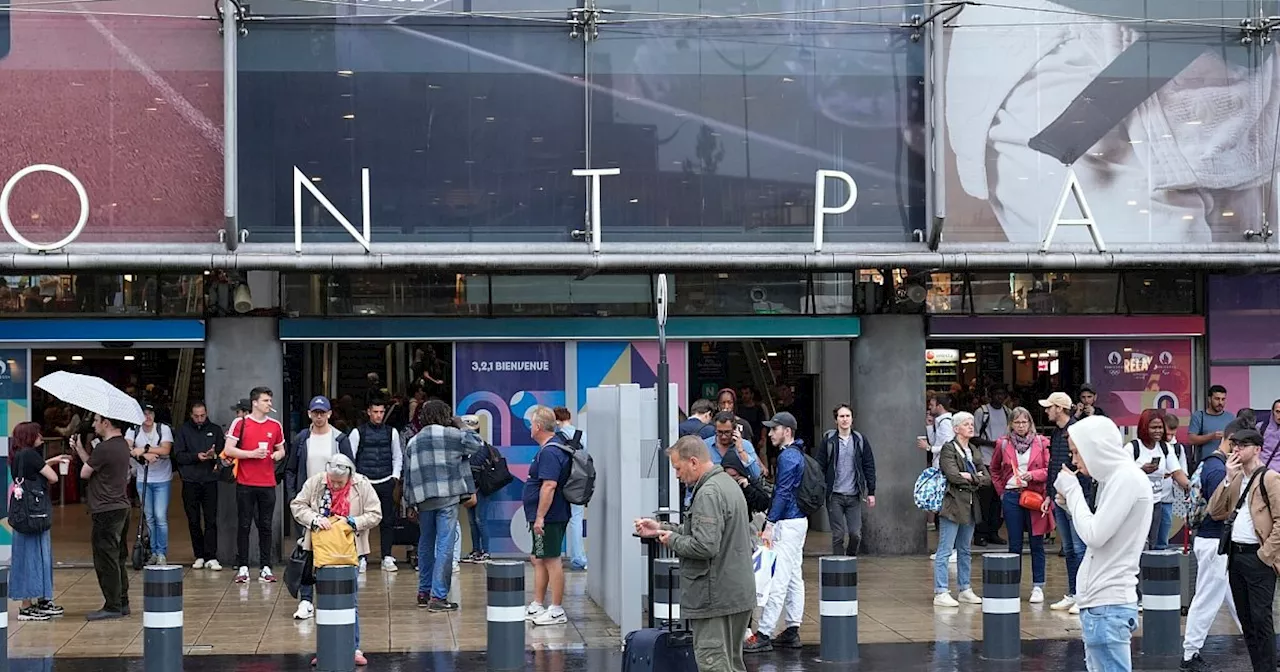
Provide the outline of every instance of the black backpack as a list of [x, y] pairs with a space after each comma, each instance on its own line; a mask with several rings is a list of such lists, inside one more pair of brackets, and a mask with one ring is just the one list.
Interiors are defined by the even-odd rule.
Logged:
[[799, 451], [804, 459], [804, 468], [801, 482], [796, 492], [796, 497], [800, 510], [806, 515], [811, 515], [825, 506], [827, 495], [827, 489], [825, 475], [817, 462], [814, 458], [798, 448], [792, 448]]
[[18, 478], [15, 482], [9, 498], [9, 513], [8, 518], [12, 529], [17, 532], [31, 535], [40, 534], [51, 529], [51, 504], [45, 487], [29, 487], [25, 479]]
[[487, 459], [479, 466], [472, 466], [472, 472], [478, 492], [482, 495], [489, 496], [501, 490], [514, 480], [514, 476], [510, 472], [506, 458], [494, 447], [486, 443], [484, 448], [487, 452]]

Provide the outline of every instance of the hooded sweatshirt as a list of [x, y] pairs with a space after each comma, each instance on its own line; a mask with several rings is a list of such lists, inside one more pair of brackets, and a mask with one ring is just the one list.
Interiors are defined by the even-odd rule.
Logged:
[[1065, 498], [1076, 532], [1089, 550], [1080, 567], [1077, 580], [1076, 602], [1081, 609], [1135, 603], [1140, 560], [1153, 512], [1152, 492], [1146, 474], [1134, 463], [1131, 450], [1113, 421], [1105, 417], [1094, 416], [1078, 420], [1068, 431], [1090, 475], [1097, 481], [1096, 510], [1091, 510], [1079, 481], [1074, 475], [1059, 472], [1055, 480], [1056, 491]]

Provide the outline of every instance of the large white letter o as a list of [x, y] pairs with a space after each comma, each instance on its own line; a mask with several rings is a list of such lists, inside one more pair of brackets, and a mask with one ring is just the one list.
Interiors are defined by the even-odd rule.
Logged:
[[[74, 241], [86, 226], [90, 211], [90, 205], [85, 186], [69, 171], [53, 164], [36, 164], [25, 168], [14, 174], [5, 184], [0, 194], [0, 223], [14, 241], [33, 251], [52, 251], [62, 248]], [[35, 172], [51, 172], [67, 180], [75, 189], [80, 202], [80, 213], [78, 221], [70, 234], [57, 242], [45, 244], [32, 242], [19, 233], [11, 220], [9, 212], [9, 202], [13, 190], [21, 179]]]

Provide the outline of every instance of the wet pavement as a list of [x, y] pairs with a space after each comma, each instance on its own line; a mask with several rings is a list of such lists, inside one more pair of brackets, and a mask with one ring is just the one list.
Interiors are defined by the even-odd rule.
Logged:
[[[1083, 645], [1076, 640], [1023, 641], [1023, 659], [1010, 663], [982, 659], [980, 642], [947, 642], [862, 645], [862, 659], [856, 664], [826, 665], [817, 660], [819, 649], [811, 646], [798, 650], [750, 656], [747, 667], [753, 672], [789, 672], [807, 670], [891, 670], [898, 672], [1020, 671], [1025, 672], [1084, 672]], [[478, 672], [488, 669], [483, 652], [434, 652], [369, 654], [369, 672]], [[290, 655], [257, 655], [242, 656], [192, 655], [184, 659], [184, 672], [310, 672], [309, 657]], [[525, 669], [537, 672], [597, 672], [621, 670], [622, 659], [619, 651], [602, 649], [538, 650], [528, 653]], [[101, 658], [15, 659], [10, 661], [11, 672], [141, 672], [144, 666], [140, 658]], [[1237, 637], [1211, 637], [1202, 653], [1218, 672], [1251, 670], [1242, 640]], [[1134, 670], [1177, 670], [1177, 659], [1148, 659], [1137, 653], [1140, 643], [1135, 639]]]

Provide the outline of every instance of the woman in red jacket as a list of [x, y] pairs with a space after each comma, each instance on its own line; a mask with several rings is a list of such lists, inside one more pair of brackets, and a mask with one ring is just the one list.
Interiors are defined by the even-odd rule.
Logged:
[[1010, 553], [1021, 554], [1024, 532], [1030, 535], [1033, 585], [1029, 603], [1042, 603], [1044, 599], [1045, 565], [1044, 536], [1054, 530], [1054, 518], [1051, 510], [1052, 504], [1046, 496], [1046, 487], [1050, 455], [1048, 438], [1036, 433], [1030, 412], [1020, 406], [1010, 413], [1009, 434], [997, 440], [990, 468], [993, 484], [1001, 500], [1008, 533]]

